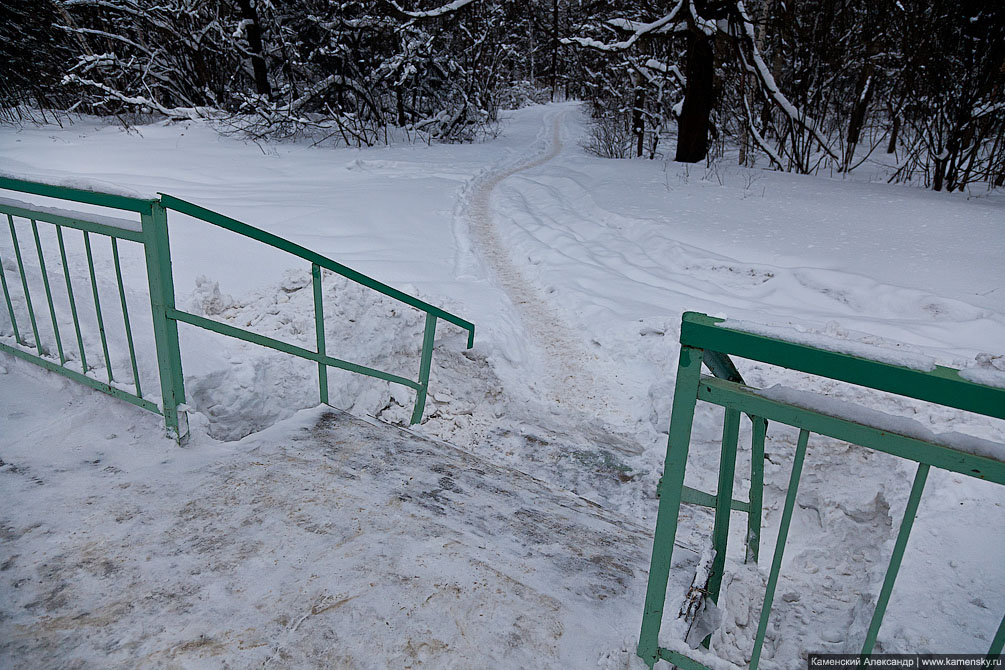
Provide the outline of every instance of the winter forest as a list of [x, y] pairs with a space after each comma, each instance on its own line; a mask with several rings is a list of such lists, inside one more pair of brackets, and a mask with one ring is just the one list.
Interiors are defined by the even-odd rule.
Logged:
[[888, 180], [915, 183], [939, 191], [957, 191], [979, 183], [995, 189], [1005, 182], [1005, 4], [980, 0], [807, 0], [667, 1], [553, 0], [351, 0], [9, 0], [0, 9], [0, 104], [7, 121], [58, 119], [74, 113], [107, 115], [129, 125], [155, 114], [177, 119], [215, 118], [223, 129], [262, 139], [298, 136], [359, 147], [387, 142], [392, 133], [418, 141], [468, 141], [494, 132], [498, 111], [532, 102], [577, 99], [587, 101], [592, 119], [590, 151], [611, 158], [671, 156], [685, 162], [730, 160], [804, 174], [852, 172], [874, 153], [890, 154]]

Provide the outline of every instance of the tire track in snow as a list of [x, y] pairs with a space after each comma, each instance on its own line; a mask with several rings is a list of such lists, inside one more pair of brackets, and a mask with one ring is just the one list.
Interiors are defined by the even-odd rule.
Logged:
[[597, 355], [587, 351], [568, 325], [549, 305], [541, 290], [525, 277], [511, 258], [508, 248], [501, 239], [491, 206], [492, 194], [503, 181], [517, 174], [544, 165], [560, 154], [564, 147], [561, 136], [562, 123], [568, 112], [562, 112], [552, 119], [550, 145], [543, 155], [530, 158], [512, 167], [504, 169], [482, 181], [470, 195], [466, 216], [477, 249], [518, 313], [528, 340], [539, 355], [538, 370], [530, 384], [544, 399], [556, 403], [561, 407], [573, 407], [594, 412], [609, 405], [603, 400], [612, 390], [612, 385], [596, 377], [586, 366], [597, 361]]

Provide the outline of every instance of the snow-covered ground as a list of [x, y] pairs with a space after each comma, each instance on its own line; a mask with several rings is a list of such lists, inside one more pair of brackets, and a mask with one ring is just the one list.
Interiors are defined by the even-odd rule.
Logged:
[[[441, 323], [433, 359], [431, 395], [419, 434], [448, 441], [487, 465], [500, 489], [528, 492], [516, 470], [534, 477], [547, 514], [567, 490], [601, 506], [596, 514], [624, 529], [617, 563], [628, 578], [607, 598], [576, 592], [561, 564], [543, 570], [539, 549], [556, 560], [594, 532], [566, 523], [556, 538], [525, 537], [525, 556], [509, 541], [498, 559], [475, 569], [464, 504], [446, 506], [454, 518], [435, 527], [467, 537], [455, 553], [366, 513], [372, 530], [352, 541], [357, 550], [325, 555], [324, 572], [372, 567], [380, 582], [407, 578], [410, 559], [429, 565], [417, 587], [370, 587], [355, 577], [319, 583], [282, 563], [308, 566], [325, 552], [327, 534], [294, 534], [298, 481], [335, 506], [340, 485], [360, 508], [381, 508], [388, 492], [326, 479], [321, 467], [341, 429], [363, 440], [349, 424], [318, 430], [317, 390], [315, 365], [189, 327], [180, 330], [194, 440], [181, 450], [157, 436], [157, 418], [5, 357], [0, 362], [0, 487], [6, 500], [0, 574], [3, 658], [98, 666], [101, 648], [122, 665], [144, 658], [150, 666], [267, 663], [326, 666], [357, 662], [369, 643], [379, 650], [375, 664], [471, 665], [477, 648], [499, 667], [629, 664], [641, 614], [648, 549], [635, 546], [654, 520], [683, 310], [692, 310], [852, 340], [895, 341], [946, 366], [967, 367], [1005, 349], [1005, 197], [938, 194], [856, 178], [808, 177], [723, 166], [714, 169], [655, 161], [607, 161], [583, 153], [584, 121], [576, 104], [533, 107], [509, 114], [500, 138], [476, 145], [399, 146], [334, 151], [293, 144], [257, 147], [195, 123], [144, 126], [130, 133], [86, 120], [64, 128], [0, 129], [3, 171], [50, 178], [85, 177], [143, 193], [168, 192], [281, 235], [477, 323], [476, 347], [465, 352], [462, 332]], [[909, 463], [816, 436], [811, 443], [762, 665], [795, 668], [806, 651], [858, 651], [914, 475]], [[985, 651], [1005, 608], [1005, 490], [985, 483], [933, 471], [879, 643], [883, 651]], [[312, 293], [306, 264], [171, 213], [172, 253], [179, 306], [281, 339], [313, 347]], [[411, 377], [417, 373], [422, 314], [330, 275], [324, 279], [328, 353]], [[1005, 443], [1003, 422], [896, 399], [739, 360], [748, 383], [811, 389], [915, 419], [935, 432], [957, 431]], [[716, 655], [742, 665], [751, 645], [767, 568], [742, 565], [742, 519], [736, 519], [724, 588], [725, 623], [711, 641]], [[347, 373], [330, 372], [332, 405], [394, 423], [407, 422], [412, 392]], [[770, 557], [796, 432], [775, 426], [769, 434], [762, 557]], [[687, 483], [714, 491], [722, 410], [699, 407]], [[142, 258], [126, 253], [124, 263], [134, 327], [146, 343]], [[502, 632], [464, 623], [478, 615], [497, 616], [518, 651], [505, 652]], [[116, 319], [114, 274], [98, 278], [107, 322]], [[429, 639], [390, 615], [390, 601], [419, 614]], [[242, 527], [241, 519], [277, 496], [283, 511]], [[110, 327], [113, 369], [128, 370], [122, 336]], [[519, 569], [539, 577], [508, 589], [493, 572]], [[17, 281], [10, 238], [0, 233], [0, 251], [9, 282]], [[155, 363], [146, 352], [139, 367], [146, 388], [155, 389]], [[69, 241], [71, 275], [84, 276], [83, 250]], [[471, 482], [470, 462], [458, 455], [445, 469]], [[353, 517], [304, 514], [304, 524], [342, 524]], [[57, 310], [69, 333], [69, 311], [56, 281]], [[97, 329], [85, 329], [85, 350], [99, 352]], [[0, 339], [12, 340], [8, 316], [0, 309]], [[385, 450], [394, 433], [367, 436]], [[696, 514], [692, 530], [707, 528], [707, 515]], [[130, 596], [113, 602], [107, 594], [128, 587]], [[57, 244], [42, 225], [44, 248]], [[474, 607], [492, 601], [495, 614]]]

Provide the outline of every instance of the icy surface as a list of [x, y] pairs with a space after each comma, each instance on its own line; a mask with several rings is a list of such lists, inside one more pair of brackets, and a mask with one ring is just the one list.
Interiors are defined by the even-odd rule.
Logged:
[[[593, 665], [615, 639], [631, 634], [638, 624], [652, 536], [635, 522], [533, 478], [440, 443], [325, 408], [308, 410], [240, 442], [223, 445], [201, 440], [182, 450], [165, 440], [150, 440], [156, 418], [143, 414], [130, 418], [122, 406], [95, 394], [63, 406], [65, 421], [76, 421], [92, 409], [110, 407], [121, 432], [101, 434], [84, 426], [77, 445], [39, 458], [17, 426], [4, 442], [0, 482], [21, 504], [4, 509], [0, 580], [3, 659], [15, 667], [132, 667], [165, 664], [183, 667], [514, 667]], [[28, 410], [50, 380], [22, 387], [30, 397], [5, 404], [8, 411]]]

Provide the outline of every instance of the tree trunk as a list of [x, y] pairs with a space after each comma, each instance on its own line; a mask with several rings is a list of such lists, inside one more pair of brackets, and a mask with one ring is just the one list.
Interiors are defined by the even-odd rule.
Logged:
[[551, 101], [554, 102], [557, 94], [558, 86], [557, 69], [559, 45], [559, 15], [558, 0], [553, 0], [552, 52], [551, 65]]
[[271, 89], [269, 84], [264, 56], [262, 37], [262, 28], [254, 8], [249, 0], [238, 0], [242, 18], [248, 21], [247, 30], [248, 41], [251, 53], [251, 58], [257, 93], [271, 98]]
[[634, 99], [633, 117], [632, 124], [632, 132], [636, 135], [637, 141], [637, 148], [636, 153], [637, 157], [642, 157], [643, 153], [644, 145], [645, 123], [643, 114], [643, 110], [645, 102], [645, 89], [642, 85], [636, 87]]
[[[936, 191], [942, 191], [944, 182], [947, 160], [945, 157], [939, 158], [938, 156], [933, 159], [934, 165], [933, 190]], [[939, 155], [944, 155], [941, 151]]]
[[681, 162], [695, 163], [704, 160], [708, 153], [710, 117], [714, 101], [714, 58], [713, 39], [701, 33], [694, 33], [691, 37], [687, 55], [687, 65], [685, 95], [678, 125], [678, 136], [675, 160]]
[[870, 62], [863, 70], [855, 90], [856, 98], [849, 121], [844, 160], [843, 170], [847, 171], [852, 162], [855, 150], [859, 142], [866, 115], [872, 96], [874, 88], [872, 84], [873, 74], [873, 68]]
[[895, 152], [897, 143], [900, 126], [900, 118], [891, 105], [889, 109], [892, 120], [892, 125], [890, 133], [890, 139], [887, 148], [886, 153], [891, 154]]

